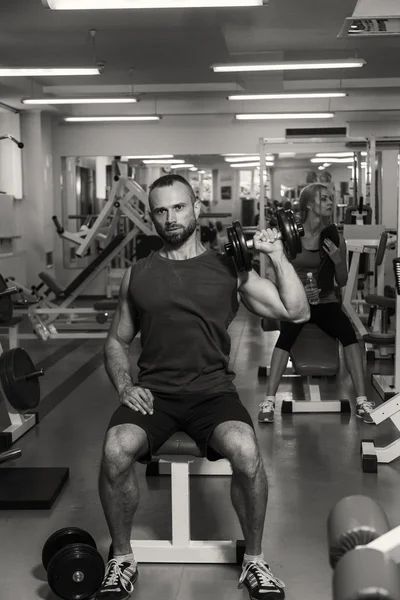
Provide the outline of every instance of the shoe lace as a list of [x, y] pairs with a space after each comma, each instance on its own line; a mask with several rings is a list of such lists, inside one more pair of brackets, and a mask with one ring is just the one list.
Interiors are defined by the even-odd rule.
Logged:
[[250, 569], [253, 569], [253, 572], [259, 582], [263, 586], [270, 586], [271, 583], [275, 584], [278, 588], [285, 588], [285, 584], [279, 579], [273, 575], [268, 565], [264, 562], [254, 562], [250, 561], [244, 566], [239, 582], [239, 587], [241, 587]]
[[259, 405], [259, 407], [263, 410], [267, 411], [271, 411], [274, 410], [274, 402], [271, 400], [263, 400]]
[[360, 402], [360, 407], [366, 412], [370, 412], [374, 409], [375, 405], [375, 403], [370, 401], [365, 400], [365, 401]]
[[132, 572], [130, 568], [125, 566], [125, 570], [121, 570], [121, 562], [115, 559], [111, 559], [108, 564], [104, 580], [106, 586], [112, 586], [121, 584], [123, 588], [127, 593], [131, 593], [133, 591], [134, 587], [132, 583], [129, 579], [129, 572]]

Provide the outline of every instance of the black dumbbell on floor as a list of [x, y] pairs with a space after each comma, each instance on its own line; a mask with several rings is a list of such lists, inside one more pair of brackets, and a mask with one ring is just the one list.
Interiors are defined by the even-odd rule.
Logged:
[[45, 543], [42, 552], [42, 562], [47, 574], [49, 586], [54, 593], [64, 600], [85, 600], [91, 598], [101, 586], [104, 577], [105, 569], [104, 561], [97, 549], [95, 540], [87, 531], [78, 528], [70, 527], [61, 529], [52, 534]]

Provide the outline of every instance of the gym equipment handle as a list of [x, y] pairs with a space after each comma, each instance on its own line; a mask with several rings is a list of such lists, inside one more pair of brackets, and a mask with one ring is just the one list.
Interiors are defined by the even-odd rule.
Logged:
[[5, 297], [11, 296], [11, 295], [19, 292], [19, 288], [16, 286], [12, 286], [14, 287], [10, 287], [0, 293], [0, 298]]
[[60, 235], [64, 233], [64, 229], [61, 224], [57, 216], [53, 216], [52, 219], [56, 227], [57, 233]]
[[2, 136], [0, 136], [0, 140], [5, 139], [9, 139], [15, 143], [18, 147], [18, 148], [22, 149], [24, 146], [24, 144], [23, 143], [18, 141], [15, 137], [10, 134], [6, 134]]
[[13, 449], [0, 453], [0, 463], [3, 463], [8, 461], [14, 459], [21, 457], [22, 453], [23, 452], [19, 449]]
[[43, 369], [41, 369], [30, 373], [28, 373], [21, 377], [16, 378], [15, 381], [17, 383], [32, 380], [30, 379], [35, 379], [39, 377], [44, 375], [44, 373]]

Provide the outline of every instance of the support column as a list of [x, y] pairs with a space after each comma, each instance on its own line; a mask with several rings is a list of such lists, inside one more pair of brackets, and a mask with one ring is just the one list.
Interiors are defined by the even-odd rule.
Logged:
[[24, 199], [20, 216], [24, 225], [23, 247], [26, 252], [27, 285], [38, 284], [37, 274], [47, 268], [47, 263], [50, 258], [50, 253], [53, 253], [57, 236], [51, 218], [54, 213], [53, 195], [52, 162], [52, 141], [51, 118], [42, 115], [40, 111], [29, 111], [21, 115], [21, 135], [24, 146], [22, 157], [22, 165], [24, 185]]
[[[17, 199], [22, 199], [23, 195], [22, 182], [22, 153], [27, 151], [24, 149], [19, 149], [13, 141], [7, 139], [0, 141], [0, 191], [10, 195]], [[17, 140], [21, 141], [20, 115], [7, 112], [0, 114], [0, 135], [10, 134], [14, 136]]]

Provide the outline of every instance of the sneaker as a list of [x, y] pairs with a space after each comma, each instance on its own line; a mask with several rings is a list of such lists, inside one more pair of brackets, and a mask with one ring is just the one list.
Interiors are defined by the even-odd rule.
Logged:
[[357, 403], [355, 413], [357, 417], [362, 419], [366, 423], [371, 424], [375, 424], [372, 418], [371, 413], [374, 409], [375, 403], [366, 400], [361, 402]]
[[285, 587], [284, 583], [273, 575], [269, 568], [269, 565], [263, 561], [253, 562], [251, 561], [243, 566], [243, 568], [238, 587], [241, 588], [245, 585], [249, 592], [250, 600], [282, 600], [286, 597], [283, 588]]
[[274, 415], [275, 405], [274, 401], [265, 399], [259, 406], [261, 410], [258, 415], [258, 422], [263, 423], [270, 423], [274, 422]]
[[134, 589], [134, 584], [136, 583], [138, 576], [137, 564], [130, 562], [122, 562], [114, 558], [113, 558], [107, 562], [104, 578], [100, 589], [96, 595], [96, 600], [127, 600]]

